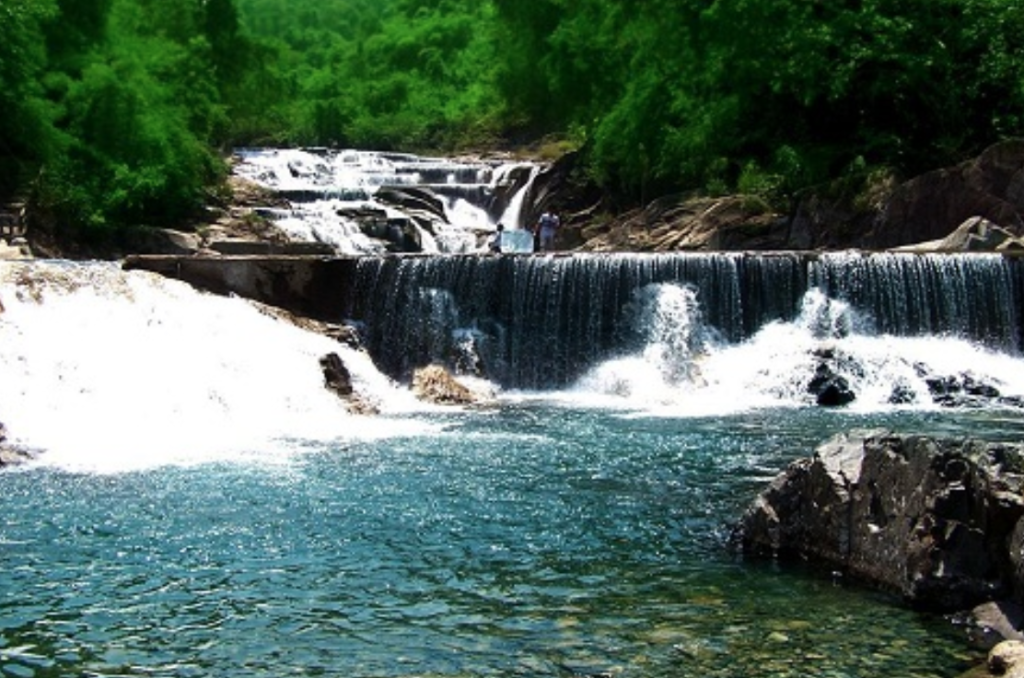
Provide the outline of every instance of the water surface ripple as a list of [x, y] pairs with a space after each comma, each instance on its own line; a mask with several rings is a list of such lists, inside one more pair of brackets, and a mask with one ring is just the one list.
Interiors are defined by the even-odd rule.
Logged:
[[327, 446], [296, 441], [293, 462], [268, 468], [233, 462], [92, 476], [41, 468], [0, 474], [0, 675], [15, 676], [556, 676], [608, 673], [625, 676], [956, 676], [973, 657], [959, 630], [941, 618], [918, 616], [890, 598], [821, 573], [776, 564], [743, 562], [724, 548], [729, 524], [772, 475], [836, 430], [879, 424], [910, 430], [982, 431], [990, 437], [1020, 437], [1020, 421], [982, 413], [843, 415], [806, 410], [701, 419], [659, 418], [526, 402], [492, 411], [443, 415], [439, 434]]

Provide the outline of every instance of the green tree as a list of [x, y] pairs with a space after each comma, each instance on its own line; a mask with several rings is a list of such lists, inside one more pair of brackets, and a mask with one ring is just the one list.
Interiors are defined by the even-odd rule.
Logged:
[[0, 108], [3, 112], [3, 122], [0, 126], [0, 199], [10, 196], [48, 155], [53, 144], [53, 132], [48, 121], [52, 111], [43, 99], [39, 82], [46, 64], [46, 55], [42, 27], [57, 11], [57, 5], [50, 0], [7, 0], [0, 8], [0, 24], [5, 26], [5, 37], [0, 42]]

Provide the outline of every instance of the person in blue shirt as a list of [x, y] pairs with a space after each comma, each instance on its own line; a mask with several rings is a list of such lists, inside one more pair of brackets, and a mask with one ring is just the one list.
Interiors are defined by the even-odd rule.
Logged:
[[560, 220], [558, 216], [546, 210], [538, 220], [535, 230], [539, 237], [539, 241], [540, 251], [548, 252], [554, 250], [554, 241], [556, 233], [560, 225]]

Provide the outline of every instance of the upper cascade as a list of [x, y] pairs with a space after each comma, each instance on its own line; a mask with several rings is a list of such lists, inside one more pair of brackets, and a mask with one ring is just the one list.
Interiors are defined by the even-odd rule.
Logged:
[[[343, 255], [376, 255], [391, 252], [411, 252], [457, 254], [485, 251], [500, 222], [511, 233], [521, 229], [524, 200], [538, 169], [537, 164], [500, 159], [424, 157], [410, 154], [352, 150], [314, 149], [254, 149], [238, 149], [234, 174], [277, 192], [287, 203], [286, 207], [268, 208], [265, 213], [295, 241], [324, 243]], [[510, 244], [522, 240], [510, 236], [503, 239]]]

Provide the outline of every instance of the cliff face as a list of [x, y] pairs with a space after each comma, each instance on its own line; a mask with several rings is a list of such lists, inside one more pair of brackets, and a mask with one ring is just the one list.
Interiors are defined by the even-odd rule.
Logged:
[[736, 532], [737, 542], [746, 553], [807, 558], [828, 564], [854, 576], [902, 594], [913, 605], [942, 610], [959, 610], [1002, 597], [1024, 601], [1024, 496], [1024, 444], [1004, 444], [898, 435], [882, 430], [840, 435], [819, 447], [811, 458], [795, 462], [771, 483], [746, 512]]

